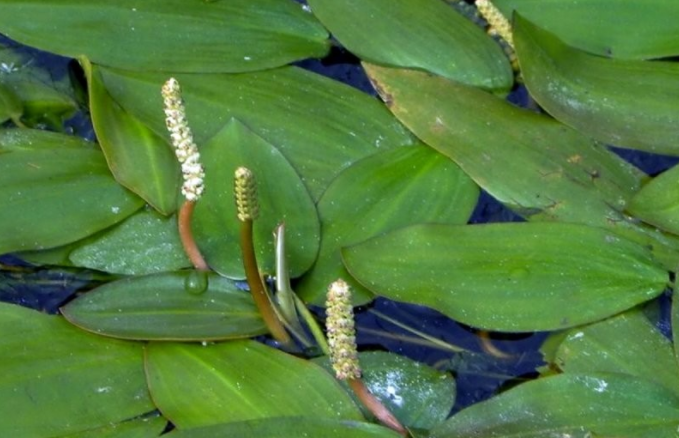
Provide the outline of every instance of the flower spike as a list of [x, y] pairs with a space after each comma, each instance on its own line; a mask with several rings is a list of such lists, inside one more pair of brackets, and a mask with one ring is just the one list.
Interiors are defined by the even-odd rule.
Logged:
[[507, 42], [510, 47], [514, 49], [513, 37], [510, 23], [495, 5], [492, 4], [490, 0], [476, 0], [476, 6], [481, 16], [488, 22], [489, 28], [488, 33], [492, 35], [497, 35]]
[[358, 356], [356, 344], [354, 315], [351, 300], [351, 292], [347, 283], [340, 279], [331, 284], [327, 294], [326, 309], [327, 317], [326, 324], [331, 363], [338, 379], [343, 380], [360, 378], [362, 373], [358, 361]]

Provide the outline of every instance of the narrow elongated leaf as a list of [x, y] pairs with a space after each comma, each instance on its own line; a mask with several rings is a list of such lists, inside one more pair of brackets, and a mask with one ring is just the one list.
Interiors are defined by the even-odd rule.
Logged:
[[397, 438], [401, 435], [389, 429], [378, 425], [353, 421], [344, 421], [307, 417], [275, 417], [254, 420], [234, 422], [190, 429], [176, 430], [168, 434], [166, 438], [203, 438], [226, 437], [257, 438], [275, 438], [300, 436], [334, 438]]
[[109, 283], [77, 298], [62, 309], [62, 314], [72, 323], [84, 329], [98, 334], [125, 339], [158, 340], [189, 340], [198, 341], [228, 339], [247, 337], [265, 333], [266, 329], [249, 293], [240, 289], [231, 281], [212, 273], [193, 271], [178, 272], [132, 277]]
[[167, 420], [157, 414], [150, 416], [146, 416], [112, 425], [71, 435], [62, 436], [64, 438], [157, 438], [167, 426]]
[[679, 135], [679, 116], [676, 109], [679, 105], [679, 66], [675, 63], [608, 59], [595, 56], [569, 47], [553, 35], [517, 15], [514, 24], [514, 40], [525, 83], [534, 98], [555, 118], [600, 141], [618, 146], [643, 150], [656, 153], [679, 155], [676, 139]]
[[[395, 2], [388, 0], [373, 0], [368, 2], [360, 0], [339, 1], [327, 0], [309, 0], [313, 13], [323, 22], [342, 45], [363, 59], [382, 64], [426, 70], [436, 74], [468, 84], [491, 90], [508, 90], [513, 82], [513, 72], [506, 56], [500, 47], [477, 26], [442, 1], [416, 0], [402, 0]], [[418, 31], [404, 32], [404, 26]]]
[[602, 56], [630, 59], [660, 58], [679, 55], [679, 41], [677, 37], [677, 26], [675, 18], [679, 13], [679, 4], [672, 0], [648, 0], [641, 2], [633, 0], [493, 0], [494, 4], [508, 17], [512, 17], [512, 11], [516, 11], [537, 25], [552, 32], [569, 45]]
[[620, 213], [639, 187], [643, 173], [612, 153], [596, 145], [588, 138], [548, 117], [518, 108], [480, 90], [414, 71], [384, 68], [372, 65], [366, 68], [378, 90], [394, 114], [426, 143], [453, 159], [474, 181], [502, 203], [531, 221], [559, 221], [576, 222], [610, 228], [624, 236], [652, 247], [655, 255], [670, 269], [675, 269], [679, 261], [679, 240], [634, 223]]
[[648, 223], [675, 234], [679, 234], [679, 192], [676, 187], [679, 187], [679, 166], [675, 166], [647, 183], [630, 201], [627, 211], [634, 216]]
[[165, 139], [152, 131], [136, 118], [128, 113], [113, 100], [102, 84], [98, 68], [89, 63], [85, 63], [89, 89], [90, 110], [95, 131], [110, 168], [118, 182], [137, 194], [163, 214], [168, 215], [176, 211], [180, 176], [179, 165], [171, 147]]
[[144, 202], [117, 184], [111, 176], [101, 153], [79, 138], [37, 130], [0, 130], [0, 203], [3, 213], [0, 217], [0, 254], [18, 250], [41, 249], [62, 245], [90, 235], [122, 220], [140, 207]]
[[253, 341], [234, 341], [204, 347], [200, 345], [171, 343], [152, 343], [147, 348], [147, 372], [152, 396], [161, 412], [180, 429], [230, 422], [286, 416], [307, 416], [332, 420], [360, 420], [362, 414], [332, 376], [316, 365]]
[[290, 277], [297, 277], [307, 270], [315, 260], [319, 243], [320, 225], [315, 206], [305, 186], [292, 166], [274, 146], [255, 134], [237, 120], [231, 119], [224, 128], [205, 144], [201, 151], [201, 159], [204, 163], [206, 191], [195, 209], [193, 224], [196, 241], [203, 251], [210, 266], [216, 271], [233, 278], [245, 278], [240, 247], [240, 222], [237, 218], [234, 189], [234, 172], [240, 166], [248, 167], [254, 174], [257, 184], [257, 194], [260, 215], [254, 223], [254, 240], [259, 267], [264, 272], [275, 273], [275, 250], [273, 232], [279, 223], [285, 223], [289, 242], [287, 257]]
[[182, 246], [178, 234], [176, 216], [166, 218], [149, 209], [143, 209], [128, 218], [120, 224], [95, 236], [82, 242], [68, 254], [69, 260], [75, 265], [112, 273], [130, 275], [139, 275], [178, 270], [191, 266]]
[[[646, 317], [643, 312], [637, 309], [622, 314], [613, 318], [581, 328], [571, 329], [558, 348], [555, 359], [557, 365], [566, 372], [583, 374], [597, 372], [623, 373], [650, 380], [673, 391], [679, 396], [679, 372], [671, 341], [661, 334], [658, 330]], [[627, 342], [620, 342], [623, 338]]]
[[349, 276], [341, 262], [340, 247], [357, 243], [379, 234], [415, 223], [442, 223], [461, 224], [466, 223], [476, 203], [479, 189], [450, 159], [422, 145], [412, 148], [402, 148], [380, 152], [357, 162], [339, 175], [326, 190], [318, 204], [319, 215], [322, 223], [322, 235], [319, 256], [313, 268], [296, 287], [298, 294], [306, 301], [323, 306], [328, 285], [339, 278], [343, 278], [353, 286], [352, 296], [355, 304], [362, 304], [372, 299], [372, 294]]
[[417, 225], [377, 237], [342, 251], [345, 264], [352, 275], [376, 294], [396, 300], [429, 306], [463, 323], [490, 330], [507, 331], [528, 331], [560, 329], [598, 320], [660, 295], [667, 284], [668, 274], [654, 263], [647, 249], [603, 229], [574, 224], [546, 223], [511, 223], [468, 226], [440, 225]]
[[[199, 148], [224, 127], [225, 122], [232, 118], [238, 119], [254, 132], [278, 148], [298, 172], [314, 198], [318, 198], [328, 184], [341, 170], [356, 160], [381, 150], [414, 143], [414, 138], [379, 102], [355, 89], [301, 69], [291, 67], [248, 74], [230, 75], [175, 75], [181, 84], [187, 108], [187, 116]], [[169, 138], [165, 124], [160, 89], [168, 76], [160, 74], [123, 72], [118, 70], [101, 69], [103, 81], [112, 96], [123, 108], [149, 126], [155, 132]]]
[[596, 436], [636, 438], [674, 438], [679, 417], [679, 398], [665, 388], [643, 379], [617, 374], [567, 374], [545, 378], [521, 385], [488, 401], [475, 405], [460, 412], [432, 431], [431, 438], [455, 437], [460, 438], [543, 438], [549, 436], [566, 436], [581, 438]]
[[322, 57], [328, 49], [327, 33], [314, 18], [294, 2], [271, 0], [233, 0], [229, 1], [177, 0], [122, 0], [114, 2], [103, 0], [58, 0], [34, 2], [11, 0], [3, 2], [3, 13], [0, 17], [0, 32], [21, 43], [69, 57], [85, 56], [96, 63], [133, 70], [179, 71], [188, 72], [239, 72], [271, 68], [309, 57]]
[[148, 395], [143, 367], [141, 344], [125, 342], [98, 337], [76, 329], [59, 317], [46, 315], [14, 305], [0, 304], [0, 348], [3, 358], [0, 364], [0, 436], [26, 438], [62, 436], [105, 426], [141, 415], [154, 409]]

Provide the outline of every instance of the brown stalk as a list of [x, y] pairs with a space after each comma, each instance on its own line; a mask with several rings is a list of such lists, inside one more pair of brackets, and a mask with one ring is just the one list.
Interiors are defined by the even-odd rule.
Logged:
[[185, 200], [179, 211], [178, 218], [178, 230], [181, 242], [185, 252], [195, 269], [203, 271], [209, 270], [209, 266], [203, 257], [194, 239], [191, 227], [191, 221], [193, 212], [195, 205], [195, 201]]
[[358, 378], [351, 378], [346, 381], [361, 402], [381, 423], [395, 431], [402, 436], [407, 437], [409, 433], [390, 411], [371, 393], [369, 391], [362, 379]]

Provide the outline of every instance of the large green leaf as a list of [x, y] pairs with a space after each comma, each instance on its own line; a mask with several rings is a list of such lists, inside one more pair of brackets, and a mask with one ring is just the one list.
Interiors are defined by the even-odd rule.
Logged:
[[490, 400], [470, 407], [460, 412], [432, 431], [431, 438], [541, 438], [554, 436], [580, 438], [596, 436], [635, 438], [675, 438], [679, 414], [679, 398], [668, 390], [644, 379], [618, 374], [567, 374], [545, 378], [523, 384]]
[[0, 363], [0, 436], [16, 438], [59, 437], [120, 422], [153, 410], [154, 406], [149, 398], [144, 374], [141, 344], [105, 339], [77, 330], [58, 316], [48, 316], [29, 309], [7, 304], [0, 304], [0, 349], [2, 356]]
[[[187, 116], [199, 148], [222, 129], [229, 118], [236, 118], [283, 153], [300, 175], [316, 200], [327, 185], [341, 170], [357, 160], [379, 150], [414, 143], [413, 136], [376, 100], [350, 87], [298, 68], [289, 67], [254, 73], [233, 75], [175, 75], [181, 84], [187, 108]], [[165, 124], [160, 89], [168, 75], [148, 73], [133, 73], [101, 68], [102, 78], [111, 96], [127, 111], [146, 124], [157, 133], [169, 138]]]
[[367, 70], [381, 95], [395, 115], [426, 143], [453, 159], [476, 183], [505, 205], [532, 221], [562, 221], [583, 223], [610, 228], [627, 237], [652, 247], [655, 255], [670, 269], [675, 269], [679, 261], [679, 241], [633, 222], [620, 213], [640, 186], [643, 174], [631, 165], [572, 129], [546, 116], [516, 107], [480, 90], [415, 71], [367, 66]]
[[476, 185], [449, 159], [422, 145], [410, 148], [400, 148], [378, 153], [359, 161], [343, 171], [330, 185], [317, 204], [322, 226], [321, 246], [318, 258], [313, 268], [295, 288], [302, 299], [323, 306], [328, 285], [339, 278], [343, 278], [353, 286], [353, 299], [355, 304], [362, 304], [372, 299], [372, 294], [349, 276], [342, 264], [340, 254], [341, 247], [357, 243], [379, 234], [405, 226], [424, 222], [461, 224], [466, 223], [476, 203], [478, 192]]
[[508, 17], [512, 17], [512, 11], [516, 11], [539, 26], [552, 32], [569, 45], [598, 55], [632, 59], [657, 58], [679, 55], [679, 41], [677, 37], [677, 24], [675, 19], [679, 12], [679, 3], [673, 0], [592, 0], [493, 0], [494, 4]]
[[[491, 90], [508, 90], [513, 82], [513, 73], [508, 60], [502, 49], [477, 26], [442, 1], [420, 0], [373, 0], [369, 1], [357, 0], [308, 0], [314, 14], [323, 22], [342, 45], [363, 59], [378, 63], [402, 67], [422, 69], [461, 82]], [[413, 30], [404, 32], [404, 27]]]
[[574, 224], [554, 223], [511, 223], [468, 226], [442, 225], [418, 225], [377, 237], [341, 251], [347, 268], [356, 279], [375, 293], [396, 300], [426, 305], [464, 323], [489, 330], [510, 331], [527, 331], [560, 329], [598, 320], [660, 295], [668, 283], [668, 274], [654, 263], [647, 249], [603, 229]]
[[679, 67], [678, 63], [611, 59], [603, 58], [569, 47], [552, 34], [534, 25], [517, 14], [514, 21], [514, 35], [515, 45], [525, 83], [534, 98], [555, 118], [600, 141], [622, 147], [626, 147], [664, 154], [679, 155], [679, 148], [676, 140], [679, 135], [679, 115], [676, 110], [679, 105]]
[[294, 2], [274, 0], [241, 0], [219, 1], [189, 0], [120, 0], [113, 2], [105, 0], [52, 0], [38, 1], [8, 0], [3, 2], [3, 12], [0, 16], [0, 32], [21, 43], [65, 56], [76, 57], [83, 55], [97, 63], [133, 70], [200, 72], [242, 72], [274, 67], [309, 57], [321, 57], [328, 51], [327, 33], [315, 19]]
[[627, 374], [653, 381], [672, 390], [679, 398], [679, 368], [675, 359], [671, 341], [660, 333], [641, 311], [637, 309], [622, 314], [613, 318], [584, 327], [570, 330], [559, 346], [555, 358], [556, 363], [564, 372], [577, 373], [606, 372]]
[[204, 164], [206, 192], [196, 206], [193, 223], [194, 235], [208, 262], [214, 270], [232, 278], [245, 278], [239, 242], [240, 236], [240, 223], [237, 217], [234, 189], [234, 174], [237, 167], [244, 166], [252, 171], [256, 179], [260, 215], [254, 222], [254, 243], [260, 270], [273, 274], [275, 265], [275, 249], [273, 233], [278, 224], [285, 223], [288, 238], [292, 244], [288, 246], [287, 257], [290, 277], [297, 277], [307, 270], [315, 260], [319, 244], [320, 224], [314, 203], [295, 170], [281, 153], [274, 146], [255, 134], [237, 120], [233, 119], [201, 148], [201, 160]]
[[679, 166], [675, 166], [647, 183], [630, 201], [627, 210], [632, 215], [648, 223], [675, 234], [679, 234], [679, 189]]
[[147, 373], [152, 396], [161, 412], [180, 429], [230, 422], [285, 416], [307, 416], [332, 420], [361, 420], [361, 415], [359, 410], [331, 375], [315, 364], [253, 341], [234, 341], [205, 346], [191, 344], [165, 343], [152, 343], [147, 348]]
[[116, 102], [111, 97], [102, 84], [99, 69], [89, 63], [85, 63], [88, 80], [91, 117], [98, 140], [106, 157], [110, 169], [119, 183], [136, 193], [163, 214], [168, 215], [176, 210], [180, 177], [179, 165], [172, 148], [164, 138], [152, 131], [136, 118], [128, 113]]
[[86, 330], [103, 335], [127, 339], [160, 340], [189, 340], [198, 341], [228, 339], [247, 337], [265, 333], [266, 329], [249, 293], [238, 288], [232, 281], [211, 273], [190, 270], [186, 271], [131, 277], [109, 283], [77, 298], [62, 309], [62, 314], [72, 323]]
[[0, 217], [0, 254], [14, 251], [54, 247], [80, 239], [122, 220], [143, 205], [143, 201], [117, 184], [109, 173], [103, 155], [80, 138], [42, 131], [13, 129], [0, 131], [0, 203], [3, 213]]
[[59, 438], [157, 438], [167, 426], [167, 420], [156, 413], [152, 415], [125, 421], [120, 423], [78, 433], [72, 435], [60, 436]]
[[401, 436], [395, 432], [384, 427], [368, 423], [344, 420], [345, 421], [308, 417], [275, 417], [245, 421], [241, 421], [189, 429], [176, 430], [168, 434], [166, 438], [209, 438], [224, 437], [257, 438], [306, 437], [341, 438], [397, 438]]

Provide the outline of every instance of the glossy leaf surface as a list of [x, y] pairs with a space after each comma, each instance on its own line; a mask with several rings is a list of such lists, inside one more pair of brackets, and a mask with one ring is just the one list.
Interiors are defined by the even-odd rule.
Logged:
[[276, 417], [253, 420], [234, 422], [190, 429], [176, 430], [168, 434], [166, 438], [203, 438], [226, 437], [259, 438], [273, 438], [303, 436], [331, 438], [398, 438], [400, 435], [382, 426], [363, 422], [334, 420], [309, 417]]
[[137, 194], [163, 214], [168, 215], [176, 211], [179, 188], [180, 172], [178, 163], [171, 145], [166, 142], [165, 138], [153, 132], [140, 121], [128, 113], [116, 102], [110, 96], [102, 83], [98, 67], [85, 63], [88, 80], [91, 118], [98, 140], [106, 157], [110, 169], [119, 183]]
[[675, 17], [679, 14], [679, 4], [673, 0], [648, 0], [641, 2], [634, 0], [492, 0], [494, 4], [508, 17], [512, 17], [512, 11], [516, 11], [537, 25], [552, 32], [569, 45], [594, 54], [615, 58], [634, 59], [659, 58], [679, 55], [679, 44]]
[[[234, 75], [175, 75], [181, 84], [187, 108], [187, 116], [199, 149], [232, 118], [236, 118], [258, 135], [277, 147], [299, 174], [316, 201], [327, 185], [341, 170], [357, 160], [380, 150], [414, 143], [414, 137], [375, 99], [350, 87], [295, 67], [289, 67], [254, 73]], [[160, 88], [167, 78], [164, 74], [122, 72], [118, 70], [101, 69], [103, 81], [112, 97], [127, 111], [149, 126], [155, 132], [169, 139], [165, 125]]]
[[183, 271], [145, 276], [136, 276], [109, 283], [77, 298], [62, 309], [62, 313], [72, 324], [97, 334], [126, 339], [163, 340], [190, 340], [197, 341], [241, 338], [265, 333], [266, 329], [249, 293], [238, 288], [232, 281], [211, 273], [195, 271]]
[[148, 396], [143, 367], [141, 344], [105, 339], [78, 330], [57, 316], [49, 316], [18, 306], [0, 303], [0, 348], [3, 358], [0, 364], [0, 436], [26, 438], [62, 436], [105, 426], [141, 415], [155, 409]]
[[553, 35], [517, 15], [514, 24], [514, 37], [517, 54], [526, 86], [538, 103], [555, 118], [604, 143], [662, 154], [679, 155], [676, 139], [679, 135], [679, 115], [676, 110], [679, 105], [679, 67], [678, 63], [605, 59], [569, 47]]
[[675, 269], [678, 263], [679, 240], [631, 222], [620, 213], [640, 186], [641, 172], [612, 153], [594, 143], [588, 138], [548, 117], [518, 108], [480, 90], [414, 71], [385, 68], [372, 65], [366, 68], [382, 97], [396, 116], [426, 143], [454, 160], [476, 183], [509, 208], [531, 221], [558, 221], [575, 222], [610, 228], [624, 236], [652, 247], [655, 255], [668, 269]]
[[[388, 0], [373, 0], [368, 2], [360, 0], [337, 1], [329, 0], [310, 0], [309, 4], [315, 14], [339, 41], [343, 46], [364, 60], [394, 66], [420, 69], [471, 85], [491, 90], [509, 90], [513, 82], [513, 72], [505, 54], [500, 47], [477, 26], [450, 6], [440, 1], [418, 0], [402, 0], [395, 2]], [[418, 30], [414, 31], [404, 31], [404, 27]]]
[[488, 401], [477, 404], [458, 413], [430, 433], [432, 438], [454, 437], [459, 438], [541, 438], [552, 435], [582, 438], [593, 436], [637, 438], [671, 438], [676, 436], [676, 425], [679, 420], [679, 398], [666, 389], [643, 379], [617, 374], [566, 374], [545, 378], [523, 384]]
[[671, 342], [652, 324], [640, 310], [633, 310], [604, 321], [569, 331], [556, 353], [556, 363], [563, 371], [578, 373], [600, 372], [623, 373], [653, 381], [672, 390], [679, 396], [679, 379], [678, 368]]
[[306, 301], [323, 306], [328, 285], [339, 278], [343, 278], [353, 287], [352, 294], [355, 304], [364, 303], [372, 299], [372, 294], [349, 276], [341, 262], [340, 251], [341, 247], [357, 243], [379, 234], [415, 223], [442, 223], [461, 224], [466, 223], [476, 203], [479, 189], [451, 160], [425, 146], [412, 147], [380, 152], [357, 162], [342, 172], [330, 185], [319, 201], [318, 208], [322, 226], [321, 244], [318, 259], [313, 268], [295, 288], [297, 293]]
[[176, 216], [167, 218], [149, 209], [143, 209], [128, 218], [120, 224], [97, 235], [79, 244], [68, 256], [70, 260], [74, 265], [112, 273], [128, 275], [140, 275], [177, 270], [191, 266], [181, 244], [178, 234]]
[[147, 348], [147, 373], [152, 396], [161, 412], [180, 429], [230, 422], [286, 416], [307, 416], [332, 420], [361, 420], [360, 412], [334, 378], [320, 367], [314, 364], [253, 341], [234, 341], [204, 346], [194, 344], [160, 343], [149, 344]]
[[0, 254], [18, 250], [41, 249], [62, 245], [90, 235], [122, 220], [140, 207], [144, 202], [117, 184], [110, 175], [102, 154], [80, 138], [36, 130], [12, 130], [0, 131], [0, 201], [3, 213], [0, 217]]
[[254, 244], [260, 270], [274, 274], [275, 250], [273, 232], [279, 223], [285, 223], [288, 240], [292, 243], [288, 246], [287, 257], [290, 277], [299, 276], [309, 268], [315, 259], [319, 243], [320, 225], [315, 206], [305, 186], [294, 169], [278, 149], [251, 131], [239, 121], [232, 119], [223, 129], [207, 142], [201, 150], [201, 157], [204, 162], [206, 191], [196, 206], [193, 221], [194, 236], [211, 267], [224, 275], [234, 278], [245, 278], [239, 241], [240, 237], [240, 222], [237, 218], [234, 189], [234, 173], [237, 168], [243, 166], [251, 169], [256, 179], [259, 216], [254, 222]]
[[328, 51], [327, 33], [315, 19], [298, 5], [288, 1], [266, 0], [205, 1], [199, 0], [122, 0], [114, 2], [103, 0], [53, 0], [34, 2], [10, 0], [3, 3], [3, 13], [0, 19], [0, 32], [21, 43], [69, 57], [85, 56], [96, 63], [133, 70], [200, 72], [241, 72], [275, 67], [309, 57], [321, 57]]
[[487, 330], [508, 331], [528, 331], [560, 329], [598, 320], [660, 295], [668, 282], [668, 274], [654, 263], [647, 249], [603, 229], [573, 224], [547, 223], [512, 223], [469, 226], [437, 225], [417, 225], [374, 238], [342, 251], [345, 264], [352, 275], [376, 294], [392, 299], [429, 306], [460, 322]]
[[631, 200], [626, 210], [634, 216], [661, 229], [671, 232], [675, 234], [679, 234], [679, 189], [679, 166], [675, 166], [648, 182]]

